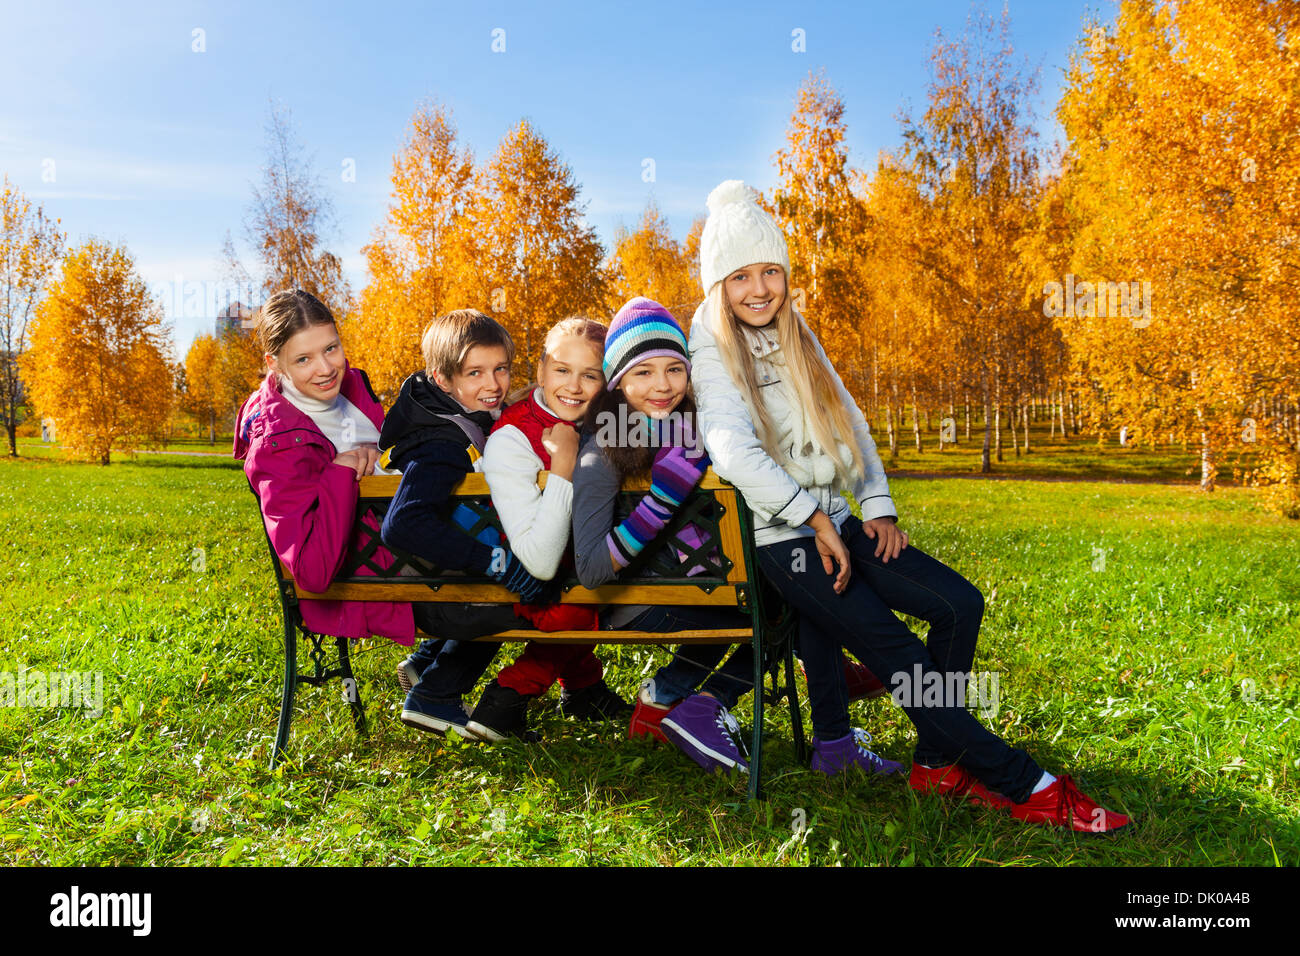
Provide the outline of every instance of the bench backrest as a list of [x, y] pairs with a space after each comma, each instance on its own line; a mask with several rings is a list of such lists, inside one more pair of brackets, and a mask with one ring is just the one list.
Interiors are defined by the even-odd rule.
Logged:
[[[709, 470], [663, 533], [674, 547], [650, 546], [621, 574], [621, 582], [592, 589], [582, 587], [572, 575], [564, 580], [563, 604], [626, 604], [734, 606], [750, 611], [758, 587], [751, 517], [740, 494]], [[385, 548], [396, 560], [386, 569], [375, 558], [382, 545], [378, 532], [401, 476], [369, 476], [360, 480], [356, 527], [360, 531], [361, 546], [350, 550], [338, 575], [326, 592], [314, 593], [295, 588], [298, 597], [356, 601], [487, 603], [515, 603], [517, 597], [483, 574], [443, 571], [412, 555], [395, 549]], [[501, 530], [484, 477], [471, 473], [454, 490], [451, 506], [464, 505], [474, 514], [473, 534], [488, 526]], [[694, 524], [709, 542], [696, 550], [677, 535], [687, 523]], [[621, 491], [632, 507], [648, 491], [647, 483], [625, 485]], [[281, 578], [292, 579], [287, 568], [281, 567]], [[547, 476], [543, 471], [537, 479], [543, 487]]]

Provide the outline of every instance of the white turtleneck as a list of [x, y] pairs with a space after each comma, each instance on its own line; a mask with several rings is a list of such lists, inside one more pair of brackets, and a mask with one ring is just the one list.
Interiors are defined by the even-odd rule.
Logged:
[[334, 445], [337, 452], [341, 453], [368, 444], [378, 446], [379, 432], [367, 416], [340, 393], [328, 401], [309, 397], [297, 390], [286, 375], [280, 374], [279, 381], [283, 395], [298, 409], [308, 415], [320, 430]]

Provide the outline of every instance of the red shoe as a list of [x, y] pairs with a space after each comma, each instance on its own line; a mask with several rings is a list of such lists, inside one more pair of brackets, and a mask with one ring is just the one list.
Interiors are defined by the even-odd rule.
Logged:
[[932, 768], [914, 763], [909, 780], [911, 788], [919, 792], [964, 799], [973, 804], [998, 808], [1006, 808], [1013, 805], [1009, 799], [987, 788], [972, 775], [958, 764]]
[[647, 695], [646, 685], [643, 684], [636, 697], [634, 710], [631, 716], [628, 731], [628, 738], [632, 739], [641, 736], [651, 736], [666, 743], [670, 743], [660, 726], [662, 719], [673, 708], [654, 703]]
[[[852, 661], [842, 655], [849, 702], [880, 697], [888, 693], [888, 689], [866, 666], [858, 662]], [[801, 660], [798, 666], [806, 681], [807, 675]]]
[[885, 695], [888, 691], [884, 684], [864, 665], [855, 661], [851, 661], [844, 657], [845, 675], [849, 701], [852, 702], [865, 699], [869, 700]]
[[1103, 834], [1114, 833], [1130, 823], [1128, 816], [1104, 808], [1080, 791], [1069, 775], [1061, 775], [1050, 787], [1030, 796], [1025, 802], [1011, 805], [1012, 817], [1032, 823], [1066, 827], [1076, 832]]

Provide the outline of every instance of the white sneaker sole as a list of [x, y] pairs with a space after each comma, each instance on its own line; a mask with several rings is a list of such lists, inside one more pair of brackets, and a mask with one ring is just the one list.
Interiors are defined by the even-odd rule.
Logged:
[[450, 731], [465, 739], [474, 739], [468, 726], [456, 724], [450, 721], [432, 717], [415, 711], [403, 710], [400, 719], [406, 725], [440, 734]]
[[469, 739], [477, 739], [492, 742], [499, 742], [507, 740], [508, 736], [500, 733], [480, 723], [471, 720], [464, 728], [467, 732], [465, 736]]

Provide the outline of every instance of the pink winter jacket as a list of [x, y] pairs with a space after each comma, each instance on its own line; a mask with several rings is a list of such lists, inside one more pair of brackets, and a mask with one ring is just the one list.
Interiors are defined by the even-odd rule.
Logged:
[[[233, 457], [244, 462], [244, 470], [260, 502], [264, 523], [274, 549], [301, 588], [314, 592], [324, 591], [342, 566], [350, 542], [361, 537], [352, 528], [358, 496], [355, 470], [332, 463], [338, 452], [311, 419], [283, 396], [276, 376], [270, 374], [242, 406], [236, 421]], [[335, 601], [299, 599], [304, 625], [315, 633], [356, 639], [380, 634], [407, 646], [413, 643], [415, 628], [409, 603]], [[380, 428], [384, 412], [360, 369], [347, 368], [340, 393]], [[393, 558], [382, 547], [374, 557], [385, 567]], [[359, 575], [372, 573], [362, 566]]]

